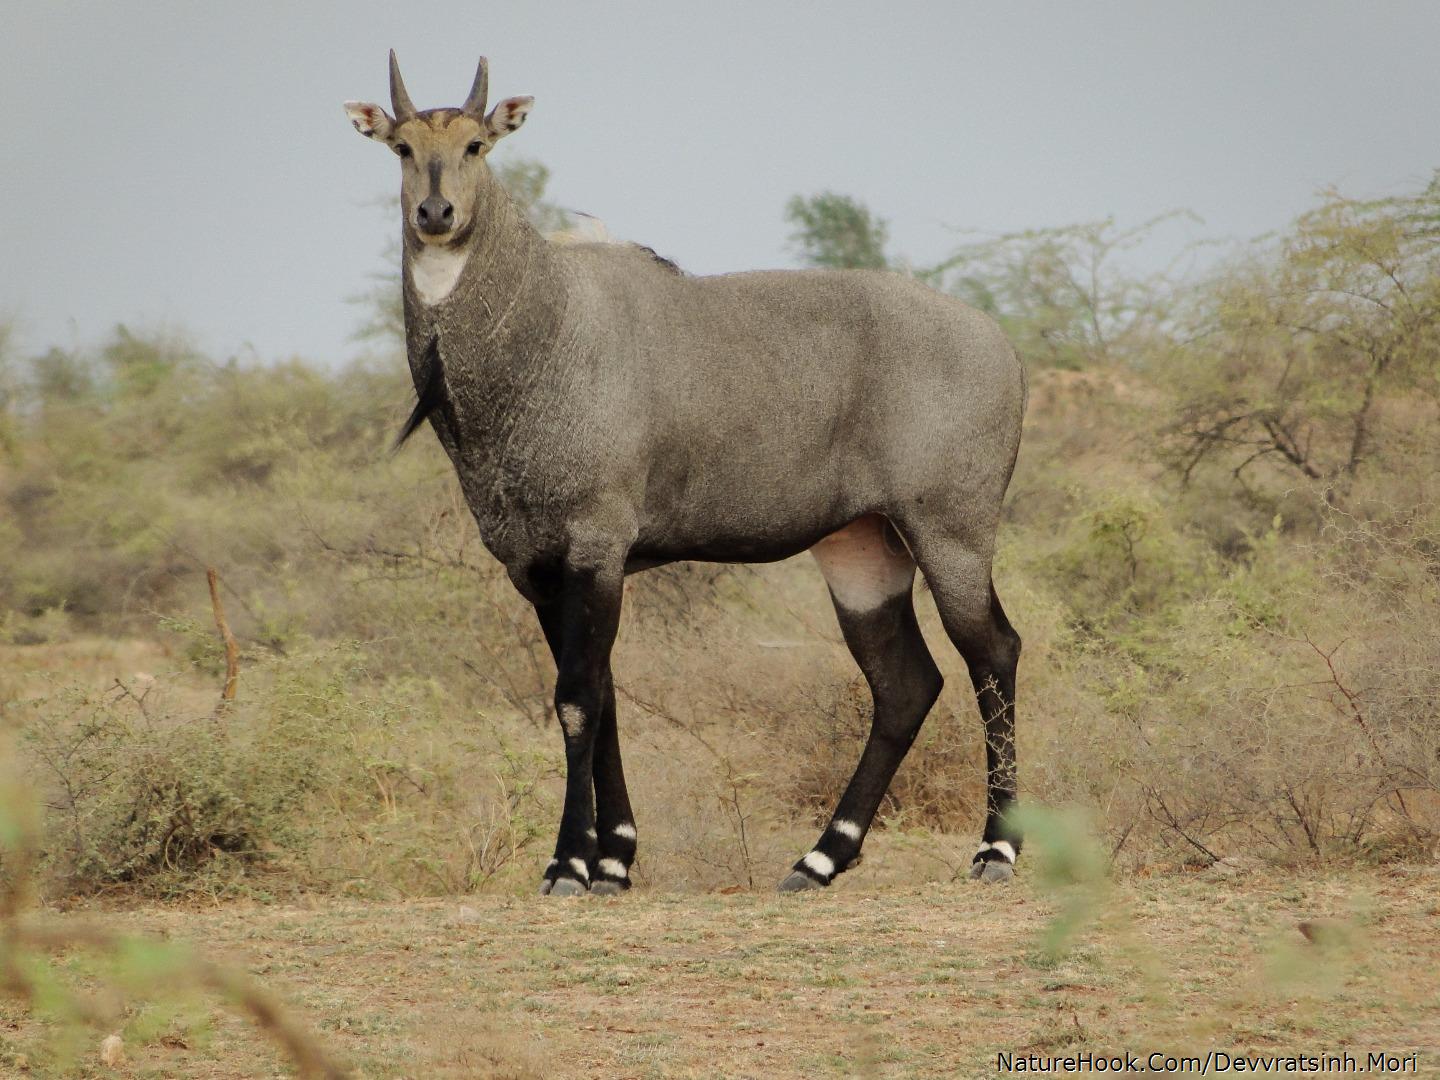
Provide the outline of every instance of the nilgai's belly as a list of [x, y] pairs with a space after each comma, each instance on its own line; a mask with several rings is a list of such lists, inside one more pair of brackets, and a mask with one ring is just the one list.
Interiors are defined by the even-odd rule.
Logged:
[[691, 460], [682, 468], [660, 477], [662, 489], [650, 488], [636, 548], [655, 558], [727, 561], [771, 561], [797, 554], [871, 508], [865, 485], [841, 457], [826, 448], [813, 454], [779, 453], [756, 460], [736, 460], [748, 457], [743, 451], [732, 451], [719, 458]]

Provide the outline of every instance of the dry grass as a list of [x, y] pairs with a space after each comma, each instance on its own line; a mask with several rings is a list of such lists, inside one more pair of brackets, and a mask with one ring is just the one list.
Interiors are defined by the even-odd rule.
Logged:
[[[992, 889], [959, 884], [873, 891], [859, 874], [824, 895], [782, 899], [765, 892], [683, 897], [640, 891], [616, 900], [549, 902], [494, 897], [373, 905], [325, 901], [300, 907], [139, 908], [108, 916], [115, 925], [196, 943], [225, 955], [298, 1006], [331, 1049], [364, 1077], [941, 1077], [994, 1075], [996, 1052], [1225, 1050], [1262, 1053], [1422, 1049], [1421, 1070], [1436, 1068], [1440, 1036], [1439, 873], [1394, 869], [1375, 873], [1177, 874], [1119, 883], [1058, 961], [1038, 946], [1057, 906], [1030, 880]], [[261, 1034], [218, 1012], [208, 1045], [159, 1035], [129, 1049], [130, 1064], [102, 1075], [133, 1077], [257, 1077], [284, 1072]], [[34, 1022], [4, 1005], [0, 1043], [10, 1062], [37, 1033]], [[1327, 927], [1316, 945], [1301, 934], [1302, 921]]]

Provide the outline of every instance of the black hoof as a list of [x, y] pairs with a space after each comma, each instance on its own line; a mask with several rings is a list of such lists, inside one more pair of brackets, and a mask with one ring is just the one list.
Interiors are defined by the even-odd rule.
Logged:
[[778, 892], [785, 893], [818, 890], [824, 888], [824, 884], [812, 877], [798, 870], [792, 872], [778, 884]]
[[970, 872], [970, 878], [985, 883], [997, 883], [1011, 880], [1014, 876], [1014, 865], [1001, 859], [993, 860], [973, 863]]

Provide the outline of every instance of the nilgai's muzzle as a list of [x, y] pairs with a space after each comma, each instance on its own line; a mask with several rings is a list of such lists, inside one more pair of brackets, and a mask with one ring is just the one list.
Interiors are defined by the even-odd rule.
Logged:
[[416, 222], [419, 229], [428, 235], [442, 235], [450, 231], [454, 222], [454, 211], [451, 203], [438, 195], [431, 195], [421, 202], [416, 213]]

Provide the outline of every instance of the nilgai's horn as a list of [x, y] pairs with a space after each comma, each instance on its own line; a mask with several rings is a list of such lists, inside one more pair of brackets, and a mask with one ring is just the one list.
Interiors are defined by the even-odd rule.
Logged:
[[479, 60], [477, 71], [473, 85], [467, 98], [462, 106], [461, 111], [478, 119], [483, 117], [488, 97], [488, 59], [482, 56]]
[[403, 121], [414, 116], [417, 111], [406, 90], [399, 70], [397, 58], [393, 48], [389, 55], [389, 64], [390, 86], [392, 105], [396, 121]]

